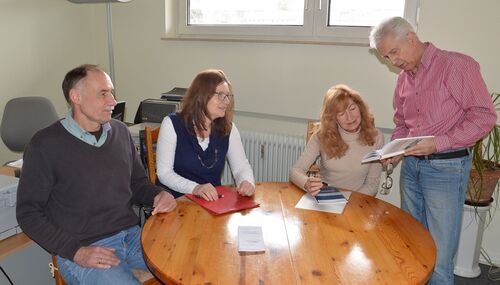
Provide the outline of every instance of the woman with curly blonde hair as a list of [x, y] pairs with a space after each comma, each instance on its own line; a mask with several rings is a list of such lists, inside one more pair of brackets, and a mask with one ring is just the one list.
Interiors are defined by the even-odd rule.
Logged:
[[[374, 118], [358, 92], [343, 84], [332, 86], [325, 94], [320, 115], [320, 122], [315, 126], [315, 130], [301, 156], [290, 171], [290, 178], [293, 183], [315, 196], [324, 184], [351, 190], [374, 196], [379, 185], [382, 168], [381, 163], [373, 163], [361, 164], [362, 157], [370, 151], [381, 148], [384, 142], [382, 133], [374, 126]], [[307, 177], [309, 166], [320, 156], [320, 175], [315, 177]]]

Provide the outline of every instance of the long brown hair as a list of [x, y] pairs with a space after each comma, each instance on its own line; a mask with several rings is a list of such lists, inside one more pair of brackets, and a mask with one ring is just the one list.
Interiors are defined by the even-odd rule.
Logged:
[[347, 109], [350, 98], [359, 108], [361, 116], [360, 130], [358, 140], [363, 145], [374, 145], [378, 132], [374, 124], [374, 117], [369, 111], [367, 104], [363, 101], [359, 93], [346, 85], [340, 84], [331, 87], [326, 93], [324, 97], [320, 117], [320, 122], [317, 128], [317, 135], [321, 150], [325, 153], [328, 159], [333, 158], [340, 158], [346, 153], [348, 146], [339, 133], [338, 127], [337, 114]]
[[[207, 126], [205, 126], [205, 118], [209, 117], [207, 107], [208, 102], [215, 94], [217, 86], [222, 83], [227, 83], [231, 94], [233, 94], [233, 92], [231, 84], [222, 70], [210, 69], [201, 72], [195, 77], [183, 98], [181, 104], [181, 108], [180, 115], [186, 128], [194, 134], [194, 130], [192, 126], [193, 123], [196, 130], [207, 130]], [[224, 117], [215, 119], [212, 123], [211, 131], [223, 135], [229, 135], [232, 126], [232, 122], [234, 105], [234, 100], [230, 100], [229, 104]]]

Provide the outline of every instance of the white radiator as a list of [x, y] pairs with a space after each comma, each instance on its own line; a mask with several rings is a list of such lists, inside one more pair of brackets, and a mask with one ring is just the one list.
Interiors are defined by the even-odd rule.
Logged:
[[[305, 144], [305, 138], [300, 136], [292, 136], [254, 132], [241, 131], [241, 138], [246, 155], [253, 170], [256, 182], [285, 182], [289, 181], [289, 172], [291, 168], [300, 156], [303, 151]], [[228, 163], [227, 161], [222, 176], [222, 184], [234, 184], [234, 180], [231, 173]]]

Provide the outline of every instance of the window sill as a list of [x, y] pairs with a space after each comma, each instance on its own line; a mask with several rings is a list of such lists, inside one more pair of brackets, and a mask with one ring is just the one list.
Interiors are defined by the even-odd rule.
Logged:
[[163, 40], [172, 41], [198, 41], [221, 42], [234, 42], [257, 43], [303, 44], [322, 45], [330, 45], [353, 46], [362, 46], [369, 47], [368, 39], [356, 38], [315, 38], [311, 39], [307, 38], [274, 37], [264, 37], [260, 36], [258, 37], [228, 36], [214, 35], [216, 36], [200, 35], [184, 35], [172, 36], [168, 35], [160, 38]]

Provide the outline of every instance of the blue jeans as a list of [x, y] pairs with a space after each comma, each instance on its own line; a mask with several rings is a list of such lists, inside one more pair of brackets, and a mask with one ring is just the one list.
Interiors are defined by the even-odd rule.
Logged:
[[453, 260], [458, 247], [465, 196], [471, 165], [471, 159], [469, 155], [464, 157], [449, 159], [421, 160], [415, 157], [409, 156], [404, 158], [401, 171], [402, 203], [402, 208], [413, 216], [429, 230], [437, 248], [437, 258], [433, 274], [428, 284], [453, 285], [453, 273], [454, 265]]
[[110, 247], [116, 249], [115, 255], [120, 259], [120, 264], [107, 270], [92, 268], [88, 268], [82, 267], [70, 260], [57, 256], [57, 259], [59, 271], [65, 281], [70, 285], [77, 284], [109, 284], [132, 285], [142, 284], [132, 274], [131, 269], [148, 270], [143, 257], [140, 242], [141, 227], [137, 226], [133, 226], [114, 235], [98, 241], [92, 244], [97, 246]]

